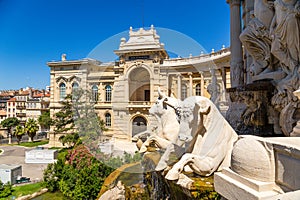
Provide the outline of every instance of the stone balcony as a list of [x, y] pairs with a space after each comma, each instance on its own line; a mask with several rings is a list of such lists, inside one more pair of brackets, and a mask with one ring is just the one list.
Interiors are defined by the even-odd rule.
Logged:
[[151, 106], [152, 105], [150, 101], [129, 101], [128, 104], [127, 108], [130, 110], [137, 109], [149, 109]]
[[26, 106], [16, 106], [16, 109], [21, 110], [27, 109], [26, 108]]
[[16, 116], [19, 117], [26, 117], [26, 113], [16, 113]]

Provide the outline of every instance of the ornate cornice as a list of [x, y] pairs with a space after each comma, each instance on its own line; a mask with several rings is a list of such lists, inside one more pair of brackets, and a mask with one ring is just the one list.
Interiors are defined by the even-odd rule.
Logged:
[[230, 6], [236, 5], [240, 6], [241, 4], [241, 0], [226, 0], [226, 3], [230, 4]]

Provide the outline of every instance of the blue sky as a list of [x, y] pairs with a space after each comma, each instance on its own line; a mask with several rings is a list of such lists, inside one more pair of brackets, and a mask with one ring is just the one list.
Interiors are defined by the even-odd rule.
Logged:
[[[202, 46], [209, 52], [213, 48], [218, 51], [223, 45], [229, 46], [230, 35], [229, 18], [229, 7], [224, 0], [212, 0], [208, 1], [198, 0], [181, 1], [159, 0], [87, 0], [83, 1], [75, 0], [0, 0], [0, 90], [24, 88], [28, 86], [41, 89], [49, 85], [50, 71], [46, 64], [48, 61], [59, 60], [62, 53], [67, 53], [67, 60], [80, 59], [93, 56], [98, 59], [110, 58], [102, 52], [112, 51], [109, 49], [117, 49], [121, 35], [127, 35], [130, 25], [134, 28], [148, 27], [152, 24], [158, 28], [158, 33], [161, 37], [161, 42], [165, 43], [167, 49], [184, 56], [190, 53], [197, 54], [193, 49], [193, 42], [190, 48], [186, 46], [186, 42], [176, 37], [184, 34]], [[94, 49], [98, 46], [101, 50], [98, 54]], [[175, 34], [167, 36], [170, 31]]]

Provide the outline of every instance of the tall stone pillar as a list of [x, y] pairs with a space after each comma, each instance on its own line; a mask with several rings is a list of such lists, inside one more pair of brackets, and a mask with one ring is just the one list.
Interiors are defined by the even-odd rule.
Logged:
[[201, 80], [200, 87], [201, 85], [201, 96], [204, 96], [204, 77], [203, 72], [200, 72]]
[[181, 75], [179, 72], [177, 75], [177, 98], [180, 99], [181, 99]]
[[189, 77], [189, 96], [193, 96], [193, 82], [192, 73], [190, 72], [188, 73]]
[[243, 60], [242, 45], [239, 36], [241, 32], [241, 9], [240, 11], [241, 4], [241, 0], [227, 0], [227, 4], [228, 2], [230, 6], [230, 40], [231, 60], [230, 67], [231, 67], [230, 71], [231, 81], [231, 87], [235, 88], [236, 87], [242, 86], [244, 83], [244, 71]]
[[[254, 0], [245, 0], [243, 4], [243, 20], [244, 28], [246, 27], [251, 20], [252, 18], [251, 16], [254, 9]], [[248, 53], [246, 49], [244, 49], [245, 57], [246, 57], [244, 65], [245, 69], [250, 69], [250, 66], [252, 62], [252, 58], [249, 53]], [[252, 83], [252, 77], [250, 73], [250, 70], [246, 70], [246, 78], [245, 82], [248, 84]]]

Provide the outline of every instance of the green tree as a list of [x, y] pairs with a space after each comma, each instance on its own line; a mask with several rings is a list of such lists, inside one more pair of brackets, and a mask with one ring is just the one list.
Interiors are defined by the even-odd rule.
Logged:
[[55, 126], [54, 133], [63, 133], [65, 134], [58, 139], [65, 144], [73, 144], [80, 143], [80, 140], [76, 141], [77, 137], [83, 140], [86, 145], [90, 147], [91, 150], [98, 148], [98, 143], [103, 131], [107, 130], [104, 125], [104, 121], [99, 118], [96, 113], [94, 108], [96, 102], [92, 100], [92, 96], [91, 92], [80, 89], [73, 90], [73, 95], [67, 95], [64, 101], [61, 102], [62, 106], [61, 110], [54, 115], [53, 125]]
[[68, 147], [72, 147], [76, 145], [76, 144], [80, 144], [81, 142], [79, 135], [76, 131], [75, 133], [69, 133], [65, 135], [63, 135], [59, 137], [59, 141], [63, 144], [64, 147], [65, 145], [66, 143]]
[[56, 191], [59, 189], [59, 183], [58, 181], [60, 180], [63, 173], [64, 165], [64, 161], [62, 158], [58, 158], [57, 162], [48, 164], [43, 174], [43, 183], [46, 188], [51, 192], [55, 192]]
[[53, 124], [51, 123], [53, 123], [51, 118], [50, 115], [50, 111], [45, 111], [47, 112], [43, 112], [40, 116], [39, 115], [38, 122], [42, 129], [46, 129], [49, 130], [51, 125]]
[[81, 137], [84, 143], [88, 146], [90, 150], [96, 150], [98, 147], [99, 140], [101, 140], [102, 133], [107, 130], [105, 126], [105, 124], [103, 120], [101, 120], [95, 111], [95, 106], [96, 102], [92, 98], [93, 96], [90, 91], [85, 91], [81, 89], [77, 89], [77, 90], [73, 92], [73, 99], [72, 99], [75, 122], [76, 127], [78, 131], [79, 136]]
[[106, 177], [112, 172], [112, 168], [109, 167], [95, 158], [84, 145], [78, 145], [72, 149], [68, 150], [66, 155], [60, 152], [58, 157], [58, 161], [53, 164], [49, 164], [47, 168], [44, 172], [44, 183], [47, 188], [51, 191], [59, 190], [67, 197], [71, 199], [96, 199], [99, 192]]
[[8, 197], [8, 196], [12, 194], [13, 188], [12, 190], [12, 185], [9, 183], [11, 182], [9, 182], [5, 184], [2, 183], [0, 179], [0, 198]]
[[62, 106], [61, 110], [54, 115], [54, 120], [52, 120], [52, 125], [54, 125], [54, 134], [65, 134], [59, 137], [60, 142], [64, 145], [67, 144], [68, 147], [73, 147], [75, 144], [80, 143], [80, 138], [77, 131], [75, 127], [74, 117], [74, 113], [72, 101], [72, 95], [67, 95], [64, 101], [61, 102]]
[[24, 134], [25, 136], [25, 130], [22, 126], [18, 125], [17, 124], [15, 131], [14, 132], [14, 136], [17, 137], [18, 141], [18, 143], [19, 145], [22, 138]]
[[32, 119], [33, 118], [29, 118], [25, 124], [25, 131], [28, 135], [31, 141], [33, 142], [33, 139], [39, 129], [39, 128], [37, 124], [36, 120]]
[[55, 113], [53, 122], [54, 128], [55, 126], [54, 131], [56, 133], [66, 133], [70, 131], [74, 131], [74, 125], [75, 127], [73, 115], [74, 116], [72, 108], [72, 97], [71, 95], [67, 95], [64, 101], [61, 102], [62, 106], [61, 110], [59, 112]]
[[9, 136], [12, 132], [12, 129], [16, 126], [20, 124], [20, 121], [15, 117], [11, 117], [13, 118], [8, 118], [6, 119], [1, 122], [1, 126], [6, 127], [8, 130], [8, 134]]

